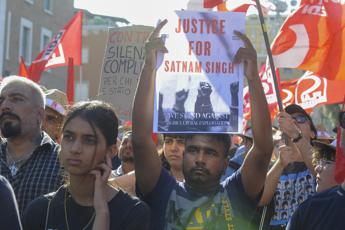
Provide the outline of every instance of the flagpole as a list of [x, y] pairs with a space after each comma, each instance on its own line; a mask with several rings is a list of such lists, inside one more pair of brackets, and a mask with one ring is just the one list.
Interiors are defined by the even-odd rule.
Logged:
[[82, 65], [81, 63], [79, 70], [79, 91], [78, 89], [79, 93], [79, 95], [78, 95], [80, 99], [82, 95], [81, 96], [82, 92], [81, 94], [81, 90], [83, 78], [82, 74], [83, 75]]
[[273, 78], [274, 85], [277, 99], [278, 106], [280, 111], [284, 110], [283, 109], [282, 102], [278, 85], [278, 83], [275, 68], [275, 67], [269, 41], [267, 30], [267, 26], [265, 23], [261, 7], [260, 0], [255, 0], [256, 2], [257, 7], [259, 15], [260, 22], [264, 38], [266, 48], [272, 74]]

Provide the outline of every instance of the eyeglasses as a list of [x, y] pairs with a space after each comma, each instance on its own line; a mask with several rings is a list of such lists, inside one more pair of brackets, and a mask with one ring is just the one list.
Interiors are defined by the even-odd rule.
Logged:
[[339, 123], [341, 127], [345, 129], [345, 111], [343, 111], [339, 113]]
[[322, 167], [322, 168], [326, 166], [326, 165], [330, 165], [331, 163], [331, 165], [335, 164], [335, 162], [330, 160], [320, 159], [316, 159], [313, 163], [315, 167], [318, 166]]
[[305, 123], [308, 119], [305, 115], [300, 114], [298, 115], [292, 116], [292, 117], [296, 122], [301, 124]]

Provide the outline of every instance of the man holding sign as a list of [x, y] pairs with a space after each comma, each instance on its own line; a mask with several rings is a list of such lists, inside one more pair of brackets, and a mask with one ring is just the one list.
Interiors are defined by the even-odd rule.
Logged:
[[238, 50], [234, 61], [239, 62], [243, 61], [245, 74], [247, 78], [251, 97], [251, 108], [253, 112], [252, 124], [254, 143], [239, 171], [220, 184], [220, 178], [228, 164], [228, 151], [230, 144], [230, 137], [226, 134], [192, 134], [186, 135], [185, 150], [183, 158], [183, 171], [185, 178], [185, 182], [177, 182], [167, 171], [162, 168], [155, 144], [151, 139], [153, 112], [154, 85], [156, 72], [156, 58], [157, 52], [168, 53], [163, 40], [159, 35], [160, 31], [167, 22], [167, 19], [159, 24], [150, 36], [146, 45], [146, 59], [136, 93], [133, 108], [133, 134], [132, 139], [135, 161], [135, 169], [138, 192], [151, 208], [152, 229], [210, 229], [214, 230], [221, 229], [251, 229], [250, 220], [264, 185], [269, 162], [273, 148], [270, 118], [267, 103], [258, 74], [256, 52], [248, 38], [240, 32], [234, 32], [244, 43], [245, 47]]
[[166, 34], [165, 45], [175, 52], [165, 53], [164, 59], [158, 58], [155, 85], [155, 108], [159, 108], [154, 115], [154, 131], [167, 133], [182, 132], [189, 133], [193, 132], [234, 133], [240, 132], [242, 124], [242, 110], [237, 109], [242, 107], [241, 101], [242, 95], [243, 81], [243, 65], [235, 65], [233, 58], [243, 43], [239, 38], [233, 35], [233, 30], [243, 31], [245, 27], [245, 14], [228, 14], [212, 12], [176, 11], [175, 17], [170, 19], [170, 26], [163, 29]]

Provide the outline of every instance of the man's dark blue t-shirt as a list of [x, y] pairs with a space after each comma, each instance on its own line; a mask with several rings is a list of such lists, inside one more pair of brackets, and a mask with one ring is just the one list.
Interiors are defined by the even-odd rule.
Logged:
[[180, 230], [184, 229], [188, 230], [197, 229], [211, 230], [236, 229], [253, 229], [250, 223], [257, 204], [247, 196], [242, 184], [240, 170], [235, 173], [221, 184], [219, 186], [218, 190], [209, 194], [198, 194], [194, 192], [183, 182], [178, 182], [164, 169], [162, 169], [160, 177], [153, 191], [141, 198], [151, 207], [151, 223], [152, 229], [159, 230]]
[[345, 190], [340, 186], [335, 187], [315, 195], [311, 197], [300, 205], [293, 215], [290, 221], [287, 226], [286, 230], [319, 230], [328, 229], [337, 230], [344, 229], [345, 223], [344, 212], [345, 214]]
[[17, 204], [13, 190], [9, 182], [2, 176], [0, 176], [0, 202], [1, 206], [0, 211], [0, 229], [5, 230], [20, 230], [22, 229], [19, 217], [19, 214]]

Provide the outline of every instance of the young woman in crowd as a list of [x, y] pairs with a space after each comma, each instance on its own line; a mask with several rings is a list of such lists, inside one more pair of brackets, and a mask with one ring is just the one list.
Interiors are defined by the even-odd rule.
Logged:
[[110, 156], [115, 144], [118, 131], [118, 120], [111, 106], [103, 102], [97, 101], [77, 103], [71, 108], [66, 117], [62, 130], [61, 151], [59, 157], [61, 163], [69, 177], [67, 182], [54, 193], [48, 194], [33, 201], [29, 206], [24, 214], [23, 223], [25, 229], [39, 230], [42, 229], [62, 229], [71, 230], [78, 229], [87, 230], [91, 229], [95, 230], [112, 229], [126, 230], [133, 229], [148, 229], [149, 223], [149, 209], [145, 204], [137, 199], [131, 197], [122, 191], [114, 188], [108, 184], [108, 180], [111, 170], [111, 163]]
[[179, 181], [183, 181], [184, 179], [182, 168], [183, 153], [185, 148], [185, 138], [183, 135], [171, 134], [164, 134], [163, 138], [164, 140], [163, 147], [160, 153], [161, 158], [163, 167], [167, 169], [170, 173], [173, 176]]

